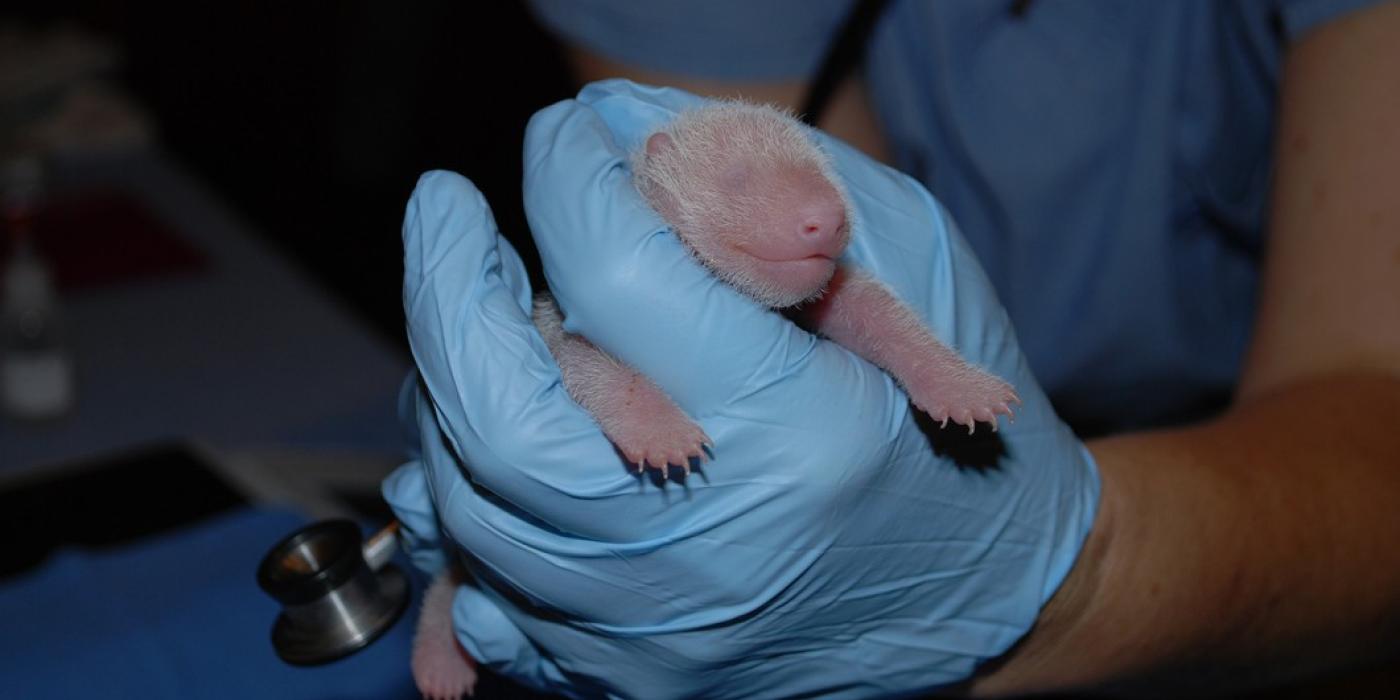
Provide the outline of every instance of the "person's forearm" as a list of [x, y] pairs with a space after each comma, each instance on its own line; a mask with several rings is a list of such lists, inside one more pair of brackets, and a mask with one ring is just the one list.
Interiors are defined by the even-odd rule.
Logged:
[[969, 686], [979, 696], [1073, 687], [1167, 690], [1168, 681], [1179, 691], [1190, 687], [1241, 688], [1360, 663], [1396, 652], [1400, 636], [1400, 500], [1400, 379], [1376, 373], [1328, 377], [1288, 386], [1249, 401], [1209, 424], [1183, 429], [1115, 437], [1089, 444], [1103, 475], [1103, 501], [1092, 534], [1072, 573], [1042, 613], [1041, 621], [1022, 643]]
[[1400, 630], [1400, 329], [1396, 301], [1400, 286], [1400, 209], [1392, 187], [1400, 170], [1400, 95], [1393, 68], [1400, 59], [1400, 4], [1385, 3], [1347, 14], [1306, 34], [1289, 49], [1283, 73], [1271, 227], [1257, 321], [1232, 411], [1215, 422], [1192, 428], [1110, 438], [1090, 445], [1103, 476], [1102, 509], [1080, 561], [1022, 644], [971, 685], [981, 693], [1108, 685], [1162, 689], [1170, 681], [1237, 687], [1353, 665], [1397, 652]]

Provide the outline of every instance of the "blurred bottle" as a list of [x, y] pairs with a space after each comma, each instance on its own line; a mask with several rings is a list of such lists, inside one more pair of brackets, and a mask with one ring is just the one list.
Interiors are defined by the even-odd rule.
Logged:
[[18, 156], [6, 160], [0, 167], [0, 199], [11, 244], [11, 254], [3, 269], [0, 302], [0, 406], [7, 415], [20, 419], [33, 420], [57, 417], [71, 410], [75, 401], [73, 362], [64, 342], [56, 292], [51, 274], [33, 245], [33, 224], [42, 191], [42, 169], [37, 156]]

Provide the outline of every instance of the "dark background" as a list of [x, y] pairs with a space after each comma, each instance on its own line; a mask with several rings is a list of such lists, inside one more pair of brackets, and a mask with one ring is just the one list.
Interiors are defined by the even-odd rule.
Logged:
[[[17, 21], [30, 32], [71, 24], [117, 47], [122, 59], [114, 75], [102, 76], [128, 94], [153, 123], [157, 147], [197, 178], [280, 252], [408, 358], [401, 301], [402, 252], [400, 230], [405, 204], [420, 173], [437, 167], [457, 171], [472, 179], [492, 203], [498, 222], [538, 279], [538, 263], [525, 225], [520, 194], [522, 139], [531, 113], [574, 92], [557, 48], [519, 2], [430, 0], [409, 3], [262, 1], [226, 3], [17, 0], [0, 9], [0, 21]], [[64, 476], [0, 492], [0, 521], [48, 536], [30, 538], [0, 578], [40, 565], [59, 547], [105, 547], [184, 527], [243, 505], [243, 499], [177, 445], [161, 445], [98, 459]], [[477, 697], [541, 697], [488, 672], [483, 672]], [[388, 517], [376, 491], [365, 498], [370, 521]]]
[[471, 177], [492, 204], [498, 222], [536, 274], [537, 266], [520, 205], [520, 151], [525, 124], [533, 111], [572, 94], [571, 82], [556, 47], [519, 2], [266, 2], [213, 3], [20, 0], [3, 13], [37, 27], [71, 23], [116, 43], [125, 59], [115, 78], [152, 117], [160, 145], [204, 181], [261, 233], [398, 347], [405, 348], [400, 293], [402, 251], [399, 233], [404, 207], [418, 174], [442, 167]]

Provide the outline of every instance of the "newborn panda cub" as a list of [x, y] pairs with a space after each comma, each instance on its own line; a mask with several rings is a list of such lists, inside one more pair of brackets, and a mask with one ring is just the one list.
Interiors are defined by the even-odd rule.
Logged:
[[[850, 238], [852, 208], [825, 155], [801, 123], [774, 108], [737, 102], [723, 102], [684, 113], [648, 138], [632, 161], [635, 185], [697, 259], [721, 279], [763, 305], [788, 310], [799, 323], [853, 351], [890, 373], [909, 395], [915, 406], [944, 426], [950, 420], [973, 430], [977, 420], [996, 426], [998, 414], [1011, 416], [1011, 404], [1020, 401], [1009, 384], [971, 365], [937, 339], [921, 320], [882, 283], [838, 260]], [[590, 413], [630, 463], [666, 471], [668, 463], [688, 471], [691, 458], [704, 459], [709, 437], [650, 380], [607, 356], [583, 338], [563, 332], [561, 315], [551, 296], [540, 294], [535, 302], [535, 322], [560, 366], [567, 392]]]
[[[1011, 404], [1020, 402], [1011, 385], [969, 364], [943, 343], [887, 287], [863, 272], [838, 261], [851, 236], [852, 208], [827, 159], [801, 123], [771, 107], [724, 101], [684, 113], [649, 137], [632, 159], [634, 184], [696, 258], [718, 277], [763, 305], [785, 310], [806, 327], [856, 353], [890, 373], [906, 391], [916, 407], [944, 426], [950, 420], [972, 430], [978, 420], [997, 428], [997, 415], [1011, 415]], [[562, 314], [551, 296], [541, 293], [534, 303], [534, 321], [559, 365], [566, 390], [593, 418], [630, 463], [666, 471], [669, 464], [689, 471], [691, 459], [703, 460], [711, 439], [661, 389], [644, 376], [608, 356], [584, 338], [564, 332]], [[413, 672], [421, 693], [430, 698], [454, 698], [471, 692], [476, 679], [474, 666], [452, 634], [451, 601], [458, 581], [446, 573], [427, 592], [413, 656]]]

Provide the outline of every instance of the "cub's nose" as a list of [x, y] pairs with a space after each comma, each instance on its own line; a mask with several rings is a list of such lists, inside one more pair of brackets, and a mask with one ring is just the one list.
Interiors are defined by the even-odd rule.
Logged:
[[846, 244], [848, 235], [846, 213], [841, 201], [836, 197], [818, 197], [810, 200], [798, 208], [796, 220], [797, 238], [803, 242], [803, 246], [811, 251], [808, 255], [822, 255], [834, 258], [840, 255]]

